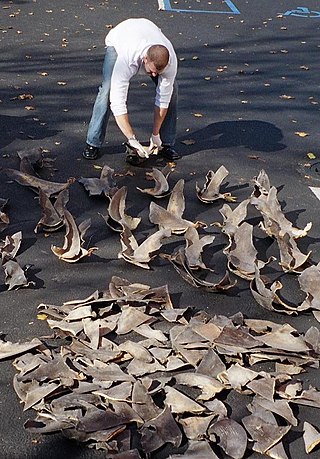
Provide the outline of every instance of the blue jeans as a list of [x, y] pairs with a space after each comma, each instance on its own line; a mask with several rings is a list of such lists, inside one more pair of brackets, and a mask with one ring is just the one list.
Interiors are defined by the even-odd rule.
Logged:
[[[103, 80], [98, 92], [94, 105], [92, 114], [87, 133], [87, 143], [92, 146], [100, 148], [103, 144], [105, 136], [108, 120], [111, 112], [110, 108], [109, 99], [112, 72], [117, 58], [117, 54], [114, 47], [107, 47], [103, 67]], [[175, 81], [172, 97], [169, 105], [167, 114], [160, 130], [160, 136], [164, 145], [168, 145], [173, 146], [175, 142], [176, 132], [177, 109], [178, 87]], [[158, 77], [152, 79], [157, 86]]]

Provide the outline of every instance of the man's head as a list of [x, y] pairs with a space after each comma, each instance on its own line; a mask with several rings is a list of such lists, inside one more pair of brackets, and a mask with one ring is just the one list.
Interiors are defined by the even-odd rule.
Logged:
[[151, 46], [147, 51], [146, 55], [144, 59], [145, 68], [148, 73], [154, 77], [163, 72], [169, 61], [169, 51], [165, 46], [158, 44]]

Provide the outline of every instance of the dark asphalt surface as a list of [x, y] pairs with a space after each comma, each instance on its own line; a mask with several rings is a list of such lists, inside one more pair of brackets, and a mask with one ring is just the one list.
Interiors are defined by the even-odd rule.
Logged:
[[[99, 177], [100, 171], [93, 166], [106, 164], [115, 169], [118, 186], [128, 186], [128, 213], [142, 217], [143, 223], [139, 235], [144, 237], [153, 228], [148, 221], [149, 198], [136, 190], [136, 186], [146, 187], [145, 168], [134, 168], [134, 177], [123, 175], [129, 169], [125, 164], [121, 133], [111, 120], [102, 157], [93, 163], [81, 157], [92, 106], [100, 79], [107, 28], [129, 17], [146, 17], [157, 23], [174, 44], [179, 60], [179, 85], [180, 95], [177, 148], [183, 155], [170, 179], [173, 184], [180, 178], [185, 178], [186, 218], [208, 222], [221, 221], [219, 212], [222, 202], [209, 206], [200, 203], [195, 196], [195, 182], [202, 184], [208, 169], [217, 170], [222, 163], [230, 172], [224, 191], [231, 191], [241, 201], [251, 193], [253, 177], [265, 168], [272, 185], [278, 187], [282, 207], [290, 221], [302, 229], [311, 220], [314, 225], [308, 236], [298, 243], [302, 251], [312, 250], [312, 262], [319, 263], [320, 203], [308, 187], [320, 185], [317, 163], [320, 152], [319, 112], [320, 108], [319, 81], [320, 55], [319, 18], [308, 14], [293, 16], [283, 14], [300, 6], [289, 0], [273, 2], [263, 0], [233, 1], [241, 14], [221, 13], [158, 11], [158, 1], [137, 0], [131, 3], [122, 0], [96, 1], [12, 1], [2, 0], [0, 6], [0, 37], [1, 55], [0, 78], [0, 167], [20, 168], [16, 151], [37, 148], [48, 150], [47, 157], [55, 158], [53, 170], [42, 177], [61, 182], [71, 177]], [[70, 299], [84, 298], [95, 290], [105, 288], [113, 275], [155, 286], [167, 284], [177, 307], [193, 306], [215, 314], [231, 315], [239, 311], [248, 317], [291, 323], [300, 333], [318, 324], [310, 311], [295, 318], [268, 312], [256, 304], [245, 281], [239, 280], [237, 289], [223, 296], [194, 289], [182, 280], [168, 263], [155, 258], [148, 272], [118, 259], [119, 239], [106, 226], [99, 213], [105, 213], [107, 203], [102, 198], [90, 197], [78, 182], [71, 186], [68, 208], [78, 221], [91, 217], [90, 243], [99, 249], [93, 256], [71, 265], [58, 260], [50, 251], [51, 244], [62, 245], [64, 231], [46, 237], [33, 231], [42, 213], [32, 191], [11, 181], [0, 170], [0, 197], [9, 199], [10, 226], [1, 234], [1, 238], [20, 230], [23, 234], [23, 242], [17, 258], [21, 265], [31, 264], [29, 276], [36, 286], [9, 292], [0, 278], [0, 329], [10, 341], [20, 341], [50, 333], [45, 323], [36, 320], [36, 308], [41, 303], [59, 304]], [[22, 425], [33, 413], [23, 413], [12, 386], [14, 371], [10, 361], [0, 364], [0, 408], [1, 424], [0, 459], [93, 459], [105, 457], [104, 453], [90, 450], [66, 440], [59, 435], [40, 437], [26, 433]], [[150, 134], [154, 88], [152, 82], [139, 78], [131, 85], [129, 103], [131, 119], [140, 140], [146, 141]], [[287, 455], [293, 459], [318, 458], [319, 450], [309, 455], [305, 453], [301, 432], [303, 419], [319, 426], [319, 411], [305, 407], [297, 411], [300, 422], [288, 435]], [[171, 1], [173, 7], [192, 10], [226, 11], [227, 5], [219, 1]], [[284, 298], [298, 305], [304, 298], [295, 276], [282, 276]], [[213, 228], [216, 235], [213, 254], [207, 259], [219, 275], [224, 271], [221, 250], [227, 241]], [[263, 257], [272, 255], [272, 247], [261, 231], [255, 240]], [[306, 382], [318, 386], [319, 372], [313, 368], [303, 377]], [[235, 419], [240, 419], [244, 412], [241, 403], [229, 401]], [[308, 0], [304, 6], [315, 12], [319, 10], [319, 2]], [[18, 100], [20, 94], [32, 94], [33, 100]], [[269, 276], [277, 277], [281, 271], [271, 270]], [[180, 142], [191, 139], [195, 141], [191, 146]], [[310, 161], [307, 155], [313, 152], [316, 158]], [[161, 159], [152, 163], [160, 167]], [[309, 134], [302, 138], [297, 132]]]

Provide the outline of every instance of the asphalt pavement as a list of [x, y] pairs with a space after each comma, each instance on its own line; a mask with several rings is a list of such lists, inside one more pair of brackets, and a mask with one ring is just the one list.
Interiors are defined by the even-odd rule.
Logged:
[[[273, 2], [264, 0], [205, 1], [201, 0], [155, 1], [137, 0], [128, 3], [122, 0], [94, 1], [2, 0], [0, 7], [0, 37], [1, 55], [0, 78], [0, 168], [20, 169], [17, 152], [41, 148], [48, 159], [50, 167], [40, 172], [41, 178], [63, 183], [71, 177], [98, 177], [104, 164], [113, 168], [118, 186], [128, 186], [128, 213], [142, 217], [141, 240], [153, 229], [148, 217], [150, 198], [135, 188], [149, 186], [145, 179], [145, 171], [166, 164], [158, 157], [141, 167], [130, 167], [125, 162], [123, 138], [114, 121], [110, 121], [101, 158], [91, 163], [81, 157], [92, 107], [101, 77], [105, 35], [112, 26], [129, 17], [145, 17], [154, 21], [173, 42], [179, 59], [179, 112], [176, 148], [183, 155], [170, 177], [172, 185], [181, 178], [185, 179], [186, 218], [210, 223], [221, 220], [221, 200], [211, 205], [201, 203], [196, 196], [196, 184], [203, 185], [209, 169], [216, 171], [222, 164], [230, 171], [222, 190], [233, 194], [239, 203], [252, 193], [253, 179], [264, 168], [272, 185], [277, 187], [281, 207], [290, 221], [300, 229], [312, 221], [312, 230], [298, 243], [302, 252], [312, 251], [312, 264], [320, 262], [320, 202], [309, 187], [320, 187], [319, 79], [320, 57], [319, 20], [319, 2], [309, 0], [302, 6], [289, 0]], [[154, 259], [148, 271], [118, 259], [119, 237], [108, 228], [99, 214], [106, 213], [107, 203], [102, 197], [91, 197], [77, 180], [70, 188], [69, 210], [78, 222], [90, 217], [92, 222], [89, 232], [90, 245], [99, 248], [92, 256], [73, 264], [64, 263], [52, 254], [50, 245], [63, 245], [63, 230], [49, 235], [33, 231], [42, 214], [35, 193], [13, 181], [0, 170], [0, 198], [8, 199], [9, 225], [1, 232], [1, 239], [22, 230], [22, 244], [16, 258], [22, 266], [29, 266], [27, 277], [35, 283], [27, 288], [8, 291], [2, 274], [0, 285], [0, 330], [12, 343], [51, 333], [45, 322], [35, 319], [39, 303], [60, 304], [71, 299], [84, 298], [97, 289], [105, 289], [113, 275], [154, 286], [167, 284], [176, 308], [190, 306], [215, 314], [230, 316], [240, 311], [246, 317], [291, 324], [301, 333], [318, 324], [311, 311], [292, 316], [265, 310], [255, 302], [246, 281], [239, 279], [236, 290], [218, 294], [195, 288], [185, 282], [166, 260]], [[92, 459], [106, 457], [103, 452], [90, 450], [58, 435], [36, 436], [25, 432], [23, 424], [33, 413], [23, 411], [12, 385], [14, 369], [10, 360], [0, 364], [1, 459]], [[129, 94], [129, 112], [139, 140], [147, 142], [152, 128], [153, 84], [140, 76], [132, 82]], [[289, 459], [319, 458], [319, 450], [306, 455], [302, 437], [302, 423], [307, 420], [320, 429], [318, 409], [304, 407], [297, 410], [299, 423], [289, 434], [286, 450]], [[293, 304], [300, 304], [304, 298], [295, 275], [280, 275], [278, 267], [268, 273], [271, 279], [281, 277], [283, 297]], [[222, 249], [227, 241], [214, 226], [207, 231], [217, 236], [212, 250], [204, 256], [219, 277], [223, 270]], [[264, 259], [273, 254], [274, 247], [261, 231], [256, 234], [256, 243]], [[303, 376], [305, 384], [318, 385], [319, 370], [312, 368]], [[229, 407], [239, 421], [244, 411], [229, 399]], [[262, 456], [249, 452], [246, 457], [255, 458]], [[167, 457], [160, 453], [153, 458]]]

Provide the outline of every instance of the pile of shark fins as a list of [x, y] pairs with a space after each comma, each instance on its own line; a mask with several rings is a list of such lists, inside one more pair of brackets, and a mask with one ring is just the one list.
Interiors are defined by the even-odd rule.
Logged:
[[[32, 408], [36, 413], [36, 417], [25, 422], [25, 428], [32, 433], [47, 434], [57, 432], [94, 448], [105, 450], [108, 458], [149, 458], [170, 444], [171, 458], [220, 458], [223, 453], [234, 459], [243, 459], [249, 450], [272, 458], [287, 459], [285, 445], [290, 430], [298, 425], [294, 405], [306, 405], [320, 409], [320, 391], [312, 385], [306, 388], [297, 376], [311, 367], [318, 368], [320, 355], [320, 332], [313, 326], [303, 334], [287, 324], [280, 324], [266, 320], [246, 319], [239, 313], [229, 318], [222, 315], [211, 317], [204, 311], [174, 308], [167, 286], [152, 287], [113, 276], [107, 290], [93, 292], [88, 298], [67, 301], [61, 305], [39, 304], [38, 318], [46, 321], [53, 332], [52, 336], [41, 337], [25, 343], [12, 343], [0, 339], [0, 360], [14, 358], [13, 364], [17, 371], [14, 380], [14, 388], [26, 411]], [[248, 414], [240, 419], [235, 417], [225, 402], [233, 391], [246, 399]], [[306, 452], [310, 452], [320, 443], [320, 435], [316, 427], [306, 418], [303, 425]], [[259, 368], [266, 361], [268, 370]]]

